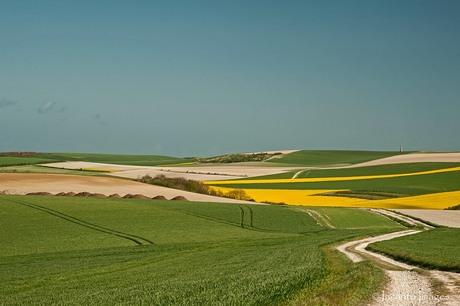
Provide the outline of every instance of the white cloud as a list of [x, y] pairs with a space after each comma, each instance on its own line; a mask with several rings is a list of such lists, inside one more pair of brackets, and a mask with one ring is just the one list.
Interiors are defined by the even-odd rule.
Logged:
[[63, 113], [67, 107], [58, 105], [56, 102], [52, 101], [48, 101], [44, 103], [39, 107], [38, 112], [39, 114], [54, 113]]

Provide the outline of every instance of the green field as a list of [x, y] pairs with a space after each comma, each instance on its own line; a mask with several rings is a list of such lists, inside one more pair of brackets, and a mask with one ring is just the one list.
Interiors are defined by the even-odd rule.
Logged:
[[398, 260], [426, 268], [460, 272], [460, 229], [456, 228], [437, 228], [416, 234], [385, 241], [369, 244], [368, 249], [386, 254]]
[[312, 304], [322, 303], [326, 305], [347, 304], [364, 304], [380, 286], [383, 280], [382, 272], [368, 263], [352, 264], [340, 254], [323, 247], [345, 239], [397, 230], [401, 227], [385, 218], [360, 210], [319, 209], [320, 213], [329, 218], [336, 228], [322, 226], [306, 212], [293, 207], [179, 202], [143, 200], [18, 196], [0, 196], [0, 274], [2, 303], [10, 305], [38, 304], [101, 305], [125, 304], [189, 304], [193, 305], [212, 304], [296, 304], [300, 301]]
[[394, 226], [394, 222], [387, 218], [383, 218], [379, 215], [374, 214], [370, 214], [367, 210], [363, 209], [344, 208], [330, 207], [316, 207], [312, 208], [308, 207], [300, 207], [297, 209], [309, 210], [313, 210], [317, 212], [322, 216], [328, 220], [332, 226], [338, 229], [361, 228], [386, 228]]
[[103, 163], [128, 165], [151, 166], [174, 164], [194, 162], [194, 159], [183, 158], [155, 155], [132, 155], [110, 154], [73, 153], [31, 153], [32, 157], [0, 156], [0, 166], [22, 165], [29, 164], [33, 164], [49, 162], [70, 161], [79, 161]]
[[324, 169], [318, 170], [314, 169], [305, 171], [300, 173], [296, 178], [311, 178], [334, 177], [364, 176], [377, 175], [388, 175], [395, 174], [412, 173], [457, 167], [460, 167], [460, 163], [445, 163], [440, 162], [436, 163], [413, 163], [393, 164], [372, 166], [343, 169]]
[[408, 196], [419, 195], [450, 191], [455, 191], [460, 189], [459, 180], [460, 182], [460, 171], [440, 173], [412, 176], [377, 179], [368, 179], [344, 181], [307, 182], [270, 183], [240, 184], [226, 184], [225, 187], [233, 188], [252, 189], [285, 189], [289, 190], [316, 189], [346, 189], [363, 191], [364, 190], [378, 192], [383, 192], [399, 194], [402, 196]]
[[67, 161], [82, 161], [102, 163], [117, 164], [128, 165], [151, 166], [163, 165], [180, 163], [191, 162], [194, 160], [181, 158], [167, 156], [153, 155], [130, 155], [108, 154], [96, 154], [74, 153], [57, 153], [53, 155]]
[[59, 174], [76, 175], [91, 176], [98, 175], [102, 175], [106, 173], [95, 170], [80, 170], [78, 169], [74, 170], [57, 168], [53, 167], [49, 167], [45, 165], [20, 165], [18, 166], [12, 166], [0, 167], [0, 173], [30, 173], [53, 174]]
[[410, 152], [404, 152], [404, 153], [388, 151], [356, 151], [312, 150], [303, 150], [284, 155], [279, 158], [272, 159], [268, 162], [299, 166], [322, 166], [345, 165], [354, 164], [392, 156], [412, 153]]
[[35, 164], [44, 163], [54, 162], [54, 160], [50, 159], [43, 158], [23, 157], [14, 157], [0, 156], [0, 167], [4, 167], [22, 165], [31, 165]]

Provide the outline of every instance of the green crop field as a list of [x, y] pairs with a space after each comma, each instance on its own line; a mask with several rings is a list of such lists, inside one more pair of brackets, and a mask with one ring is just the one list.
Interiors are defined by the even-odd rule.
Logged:
[[132, 155], [110, 154], [71, 153], [30, 153], [27, 157], [19, 156], [0, 156], [0, 166], [22, 165], [29, 164], [33, 164], [50, 162], [69, 161], [80, 161], [104, 163], [128, 165], [151, 166], [174, 164], [193, 162], [195, 161], [194, 159], [173, 157], [156, 155]]
[[116, 164], [130, 165], [149, 166], [153, 166], [171, 164], [190, 162], [194, 160], [174, 157], [154, 155], [130, 155], [108, 154], [98, 154], [76, 153], [56, 153], [51, 155], [57, 158], [68, 161], [82, 161], [103, 163]]
[[311, 178], [334, 177], [364, 176], [377, 175], [385, 175], [409, 173], [413, 173], [427, 171], [450, 168], [459, 167], [460, 163], [413, 163], [393, 164], [383, 165], [341, 169], [322, 169], [318, 170], [314, 169], [310, 170], [306, 170], [300, 173], [296, 178]]
[[369, 244], [368, 249], [386, 254], [398, 260], [424, 267], [426, 268], [460, 272], [460, 229], [456, 228], [437, 228], [416, 234], [385, 241]]
[[339, 229], [356, 228], [391, 228], [395, 226], [394, 222], [387, 218], [383, 218], [379, 215], [373, 214], [369, 214], [368, 210], [362, 209], [343, 208], [331, 207], [300, 207], [297, 209], [309, 210], [313, 210], [317, 212], [322, 216], [328, 220], [332, 226]]
[[55, 160], [43, 158], [23, 157], [16, 157], [0, 156], [0, 167], [4, 167], [20, 165], [31, 165], [41, 163], [47, 163], [52, 162]]
[[457, 167], [459, 167], [460, 163], [442, 162], [432, 163], [426, 162], [428, 163], [412, 163], [394, 164], [371, 166], [353, 168], [333, 169], [315, 169], [295, 170], [277, 174], [246, 178], [240, 180], [269, 179], [290, 179], [298, 172], [297, 178], [315, 178], [338, 177], [363, 176], [376, 175], [387, 175], [396, 174], [411, 173], [434, 170]]
[[[207, 304], [232, 305], [237, 304], [322, 303], [326, 305], [365, 303], [383, 282], [383, 273], [368, 263], [353, 264], [339, 254], [324, 247], [342, 240], [401, 229], [400, 225], [380, 216], [361, 210], [320, 209], [321, 214], [328, 216], [336, 228], [319, 225], [309, 214], [294, 207], [278, 206], [220, 204], [143, 200], [24, 196], [2, 196], [0, 202], [0, 291], [3, 305], [44, 304], [92, 305], [175, 304], [200, 305]], [[350, 228], [355, 219], [363, 220]]]
[[284, 189], [291, 190], [314, 189], [339, 189], [362, 190], [400, 194], [401, 196], [408, 195], [416, 195], [429, 194], [433, 193], [459, 190], [460, 171], [430, 174], [412, 176], [377, 179], [368, 179], [344, 181], [305, 182], [296, 183], [295, 181], [286, 183], [265, 183], [243, 184], [226, 184], [225, 187], [233, 188], [252, 189]]
[[399, 153], [401, 152], [381, 151], [345, 151], [323, 150], [303, 150], [287, 154], [279, 158], [269, 160], [270, 163], [278, 163], [299, 166], [323, 166], [336, 165], [355, 164], [372, 160], [403, 154], [407, 154], [411, 152]]
[[74, 170], [57, 168], [53, 167], [49, 167], [45, 165], [20, 165], [18, 166], [8, 166], [0, 168], [0, 173], [4, 172], [5, 173], [30, 173], [53, 174], [63, 174], [74, 175], [93, 176], [102, 175], [106, 173], [100, 171], [94, 170], [95, 171], [87, 170], [82, 170], [78, 169]]

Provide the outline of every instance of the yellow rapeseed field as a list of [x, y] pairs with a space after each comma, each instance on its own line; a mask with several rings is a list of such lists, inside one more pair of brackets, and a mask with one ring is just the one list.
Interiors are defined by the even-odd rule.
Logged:
[[460, 204], [460, 191], [453, 191], [449, 192], [446, 192], [431, 194], [399, 198], [380, 200], [370, 202], [378, 202], [379, 207], [392, 208], [403, 208], [426, 209], [443, 209]]
[[[321, 194], [346, 190], [297, 190], [275, 189], [242, 189], [250, 197], [259, 202], [282, 203], [291, 205], [322, 206], [357, 207], [377, 208], [400, 209], [404, 208], [423, 209], [442, 209], [460, 204], [460, 191], [447, 192], [407, 197], [378, 200], [371, 200], [337, 196], [327, 196]], [[354, 180], [380, 179], [402, 177], [459, 171], [459, 167], [441, 169], [409, 173], [382, 175], [357, 176], [341, 177], [308, 178], [286, 179], [264, 179], [242, 180], [233, 180], [204, 182], [215, 189], [227, 193], [232, 188], [218, 187], [214, 185], [239, 184], [261, 184], [282, 183], [315, 182], [347, 181]]]
[[[312, 199], [319, 198], [323, 199], [334, 198], [339, 198], [337, 197], [322, 197], [324, 196], [315, 197], [315, 195], [330, 192], [335, 192], [340, 190], [295, 190], [273, 189], [242, 189], [246, 194], [257, 202], [261, 202], [282, 203], [296, 205], [308, 205], [312, 206], [317, 204], [310, 204], [307, 202]], [[227, 193], [233, 189], [231, 188], [221, 187], [217, 187], [213, 186], [212, 188], [223, 193]], [[350, 198], [342, 198], [348, 200], [353, 200]], [[329, 206], [334, 206], [332, 205], [326, 205]], [[318, 201], [314, 201], [317, 203]]]
[[[377, 200], [370, 200], [345, 197], [320, 195], [326, 193], [339, 191], [343, 190], [296, 190], [274, 189], [242, 189], [246, 194], [257, 202], [282, 203], [290, 205], [315, 206], [355, 207], [370, 208], [404, 209], [444, 209], [448, 207], [460, 204], [460, 191], [448, 192], [391, 199]], [[212, 188], [226, 193], [233, 188], [217, 187]]]
[[248, 196], [259, 202], [266, 202], [283, 203], [291, 205], [320, 206], [346, 206], [351, 207], [360, 206], [359, 203], [366, 200], [345, 197], [327, 196], [321, 196], [322, 193], [335, 192], [340, 190], [295, 190], [273, 189], [243, 189]]

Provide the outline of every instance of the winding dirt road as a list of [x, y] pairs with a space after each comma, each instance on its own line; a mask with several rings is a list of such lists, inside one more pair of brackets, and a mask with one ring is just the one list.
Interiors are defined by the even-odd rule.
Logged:
[[[400, 237], [419, 233], [421, 231], [415, 230], [407, 230], [378, 236], [345, 243], [337, 247], [338, 250], [346, 255], [352, 262], [359, 262], [366, 259], [371, 260], [378, 266], [384, 270], [389, 280], [385, 288], [380, 292], [374, 293], [374, 299], [370, 306], [453, 306], [460, 305], [460, 274], [449, 272], [433, 270], [426, 270], [394, 260], [388, 257], [366, 250], [366, 247], [373, 242], [388, 240]], [[420, 222], [412, 219], [410, 223]], [[406, 216], [403, 221], [408, 222]], [[396, 216], [392, 215], [392, 217], [398, 217], [397, 213]]]

